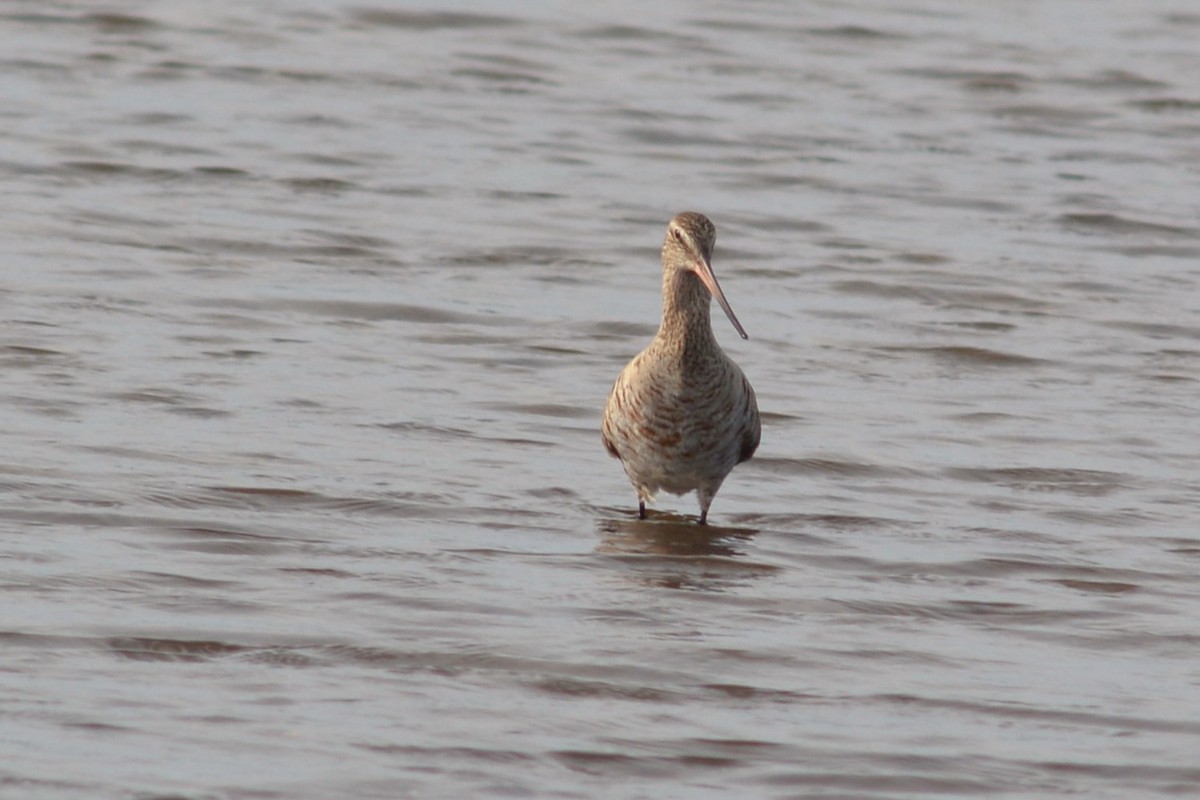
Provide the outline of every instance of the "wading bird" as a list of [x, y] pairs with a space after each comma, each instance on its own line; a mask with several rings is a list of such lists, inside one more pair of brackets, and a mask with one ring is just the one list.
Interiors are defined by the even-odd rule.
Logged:
[[655, 339], [621, 371], [607, 401], [602, 424], [602, 439], [609, 453], [619, 459], [638, 496], [639, 518], [645, 519], [645, 505], [660, 490], [679, 495], [696, 490], [701, 513], [699, 523], [704, 525], [714, 496], [734, 466], [750, 458], [760, 443], [761, 425], [754, 391], [739, 367], [723, 352], [713, 334], [710, 318], [711, 300], [714, 296], [743, 340], [748, 337], [729, 305], [710, 265], [716, 236], [714, 224], [701, 213], [682, 212], [669, 222], [662, 250], [663, 278], [663, 317]]

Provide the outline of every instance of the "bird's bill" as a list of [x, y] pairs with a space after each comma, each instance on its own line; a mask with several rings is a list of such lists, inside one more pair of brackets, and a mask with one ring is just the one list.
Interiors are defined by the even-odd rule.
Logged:
[[696, 271], [702, 282], [717, 301], [743, 340], [748, 339], [748, 335], [738, 320], [726, 298], [717, 280], [710, 263], [706, 259], [701, 259], [696, 262]]

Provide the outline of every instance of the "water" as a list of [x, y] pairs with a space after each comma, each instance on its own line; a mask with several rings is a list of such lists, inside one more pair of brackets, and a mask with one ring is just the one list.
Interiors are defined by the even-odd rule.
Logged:
[[[0, 265], [3, 454], [0, 458], [0, 785], [6, 798], [783, 797], [907, 798], [1191, 795], [1200, 789], [1197, 382], [1200, 377], [1200, 53], [1200, 16], [1167, 4], [883, 3], [464, 4], [450, 11], [356, 3], [163, 3], [113, 8], [78, 1], [2, 7]], [[763, 447], [718, 494], [708, 530], [694, 526], [695, 498], [664, 498], [649, 522], [636, 521], [634, 492], [599, 443], [598, 418], [612, 379], [654, 332], [659, 308], [658, 249], [668, 218], [684, 208], [706, 212], [719, 226], [715, 268], [751, 339], [742, 343], [718, 312], [716, 332], [755, 385], [764, 415]]]

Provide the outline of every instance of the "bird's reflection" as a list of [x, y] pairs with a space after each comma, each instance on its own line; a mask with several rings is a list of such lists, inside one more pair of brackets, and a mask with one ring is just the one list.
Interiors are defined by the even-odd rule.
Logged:
[[645, 520], [636, 519], [635, 512], [624, 516], [624, 512], [612, 509], [596, 523], [603, 537], [595, 552], [615, 558], [613, 563], [624, 578], [648, 587], [707, 592], [725, 592], [777, 572], [780, 567], [747, 559], [746, 547], [758, 529], [697, 525], [696, 518], [652, 511]]
[[610, 554], [651, 555], [686, 557], [707, 556], [736, 557], [745, 555], [740, 546], [747, 542], [757, 533], [757, 529], [726, 527], [715, 525], [697, 525], [695, 517], [648, 510], [647, 519], [642, 520], [631, 514], [627, 517], [604, 517], [597, 521], [603, 538], [596, 551]]

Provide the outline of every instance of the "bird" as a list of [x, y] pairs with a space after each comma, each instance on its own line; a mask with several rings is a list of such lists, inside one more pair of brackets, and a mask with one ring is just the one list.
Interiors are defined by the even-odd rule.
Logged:
[[710, 320], [711, 299], [715, 298], [742, 339], [749, 338], [724, 295], [711, 266], [717, 229], [705, 215], [685, 210], [669, 222], [662, 247], [663, 309], [661, 324], [653, 341], [627, 364], [617, 378], [607, 400], [601, 425], [602, 441], [609, 454], [619, 459], [638, 497], [638, 518], [646, 519], [646, 505], [660, 490], [679, 495], [696, 491], [700, 509], [699, 525], [707, 524], [708, 510], [719, 488], [735, 466], [751, 458], [760, 444], [761, 424], [755, 393], [741, 369], [718, 345]]

